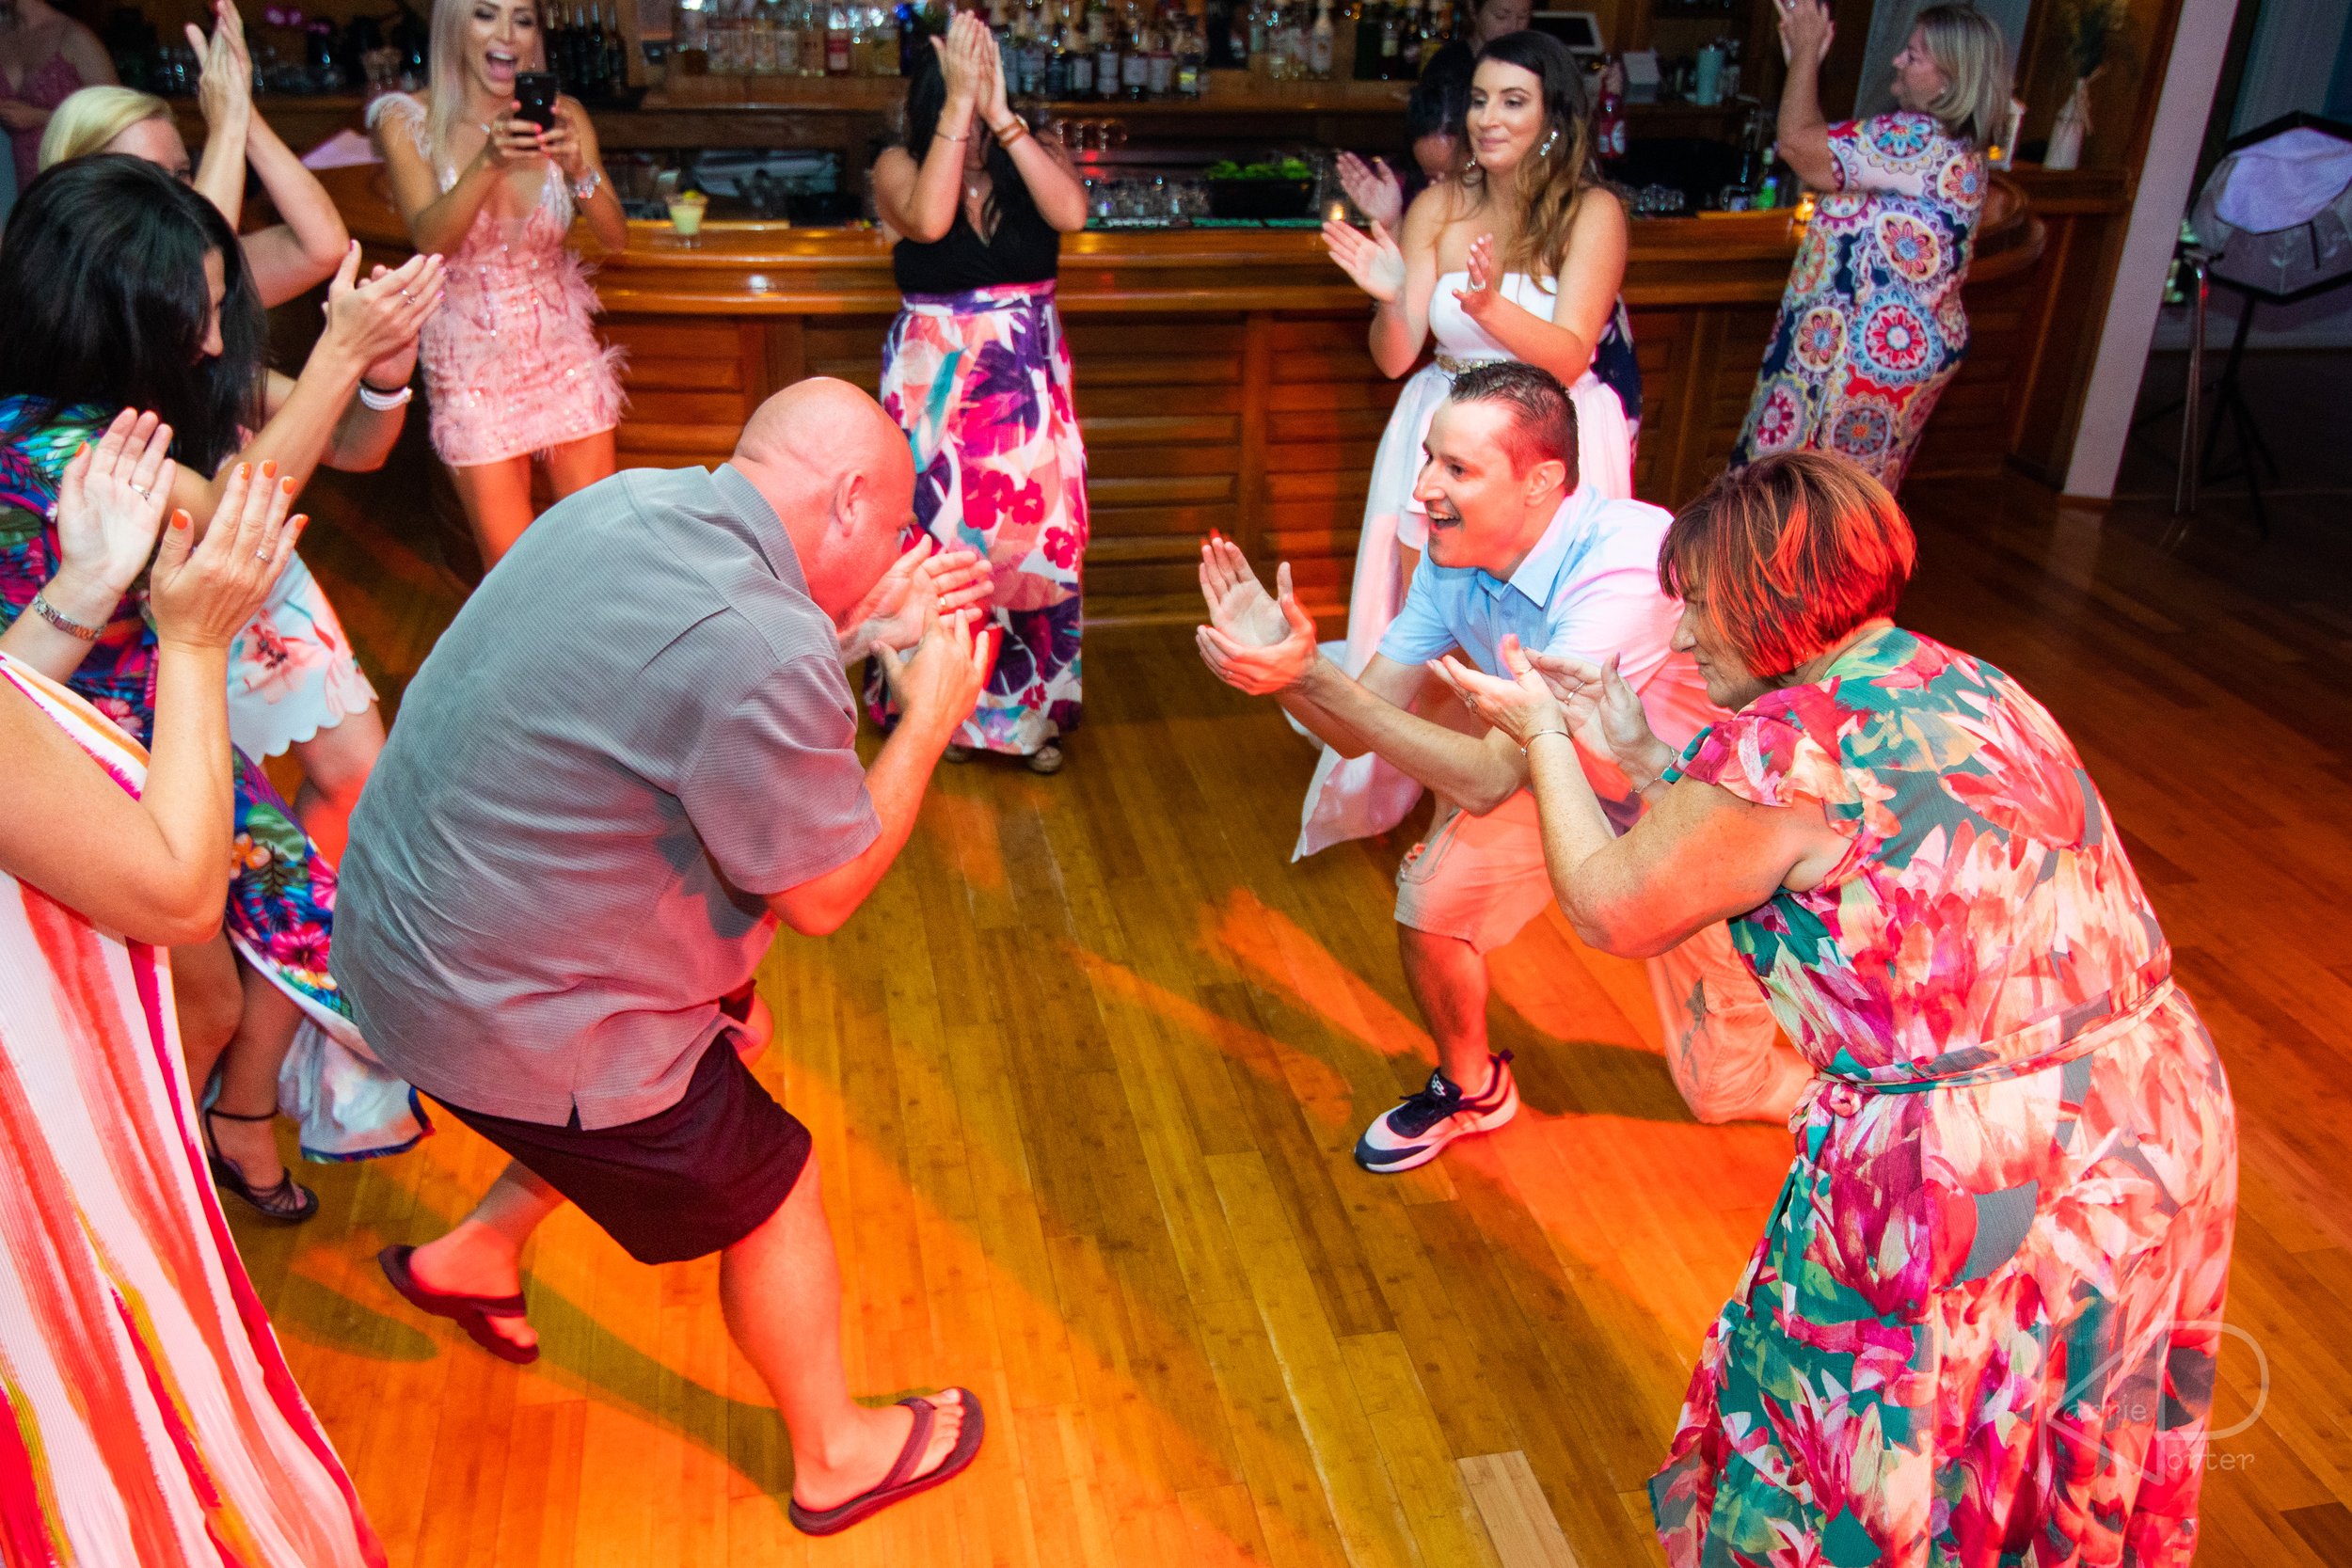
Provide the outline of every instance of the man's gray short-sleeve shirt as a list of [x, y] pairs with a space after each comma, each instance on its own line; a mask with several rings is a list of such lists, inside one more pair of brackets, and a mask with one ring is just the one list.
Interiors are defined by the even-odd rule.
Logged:
[[567, 499], [538, 520], [478, 589], [416, 675], [354, 817], [337, 900], [334, 970], [372, 1046], [393, 1069], [439, 1099], [501, 1117], [596, 1129], [643, 1118], [675, 1104], [722, 1021], [713, 1001], [748, 980], [773, 935], [765, 897], [834, 869], [865, 849], [880, 831], [853, 747], [856, 720], [832, 623], [808, 596], [790, 542], [769, 504], [740, 473], [727, 468], [624, 472]]

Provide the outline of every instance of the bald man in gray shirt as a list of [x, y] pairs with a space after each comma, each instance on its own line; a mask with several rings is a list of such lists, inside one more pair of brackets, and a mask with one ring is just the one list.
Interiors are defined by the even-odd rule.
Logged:
[[[979, 1405], [962, 1389], [870, 1410], [850, 1399], [839, 1347], [840, 1280], [806, 1131], [748, 1070], [739, 1005], [780, 922], [807, 936], [831, 933], [865, 900], [906, 841], [931, 771], [976, 701], [995, 650], [972, 629], [988, 570], [970, 551], [898, 553], [914, 482], [906, 438], [868, 397], [841, 382], [802, 382], [764, 403], [721, 468], [623, 472], [564, 500], [533, 526], [480, 586], [418, 673], [356, 814], [339, 888], [337, 976], [380, 1056], [513, 1158], [472, 1215], [427, 1245], [387, 1247], [379, 1259], [396, 1290], [510, 1361], [537, 1357], [519, 1282], [519, 1251], [539, 1222], [568, 1198], [644, 1262], [721, 1255], [722, 1301], [729, 1331], [773, 1392], [794, 1451], [793, 1523], [830, 1534], [968, 1466], [982, 1436]], [[853, 751], [857, 721], [842, 666], [871, 652], [884, 664], [901, 718], [868, 770]]]

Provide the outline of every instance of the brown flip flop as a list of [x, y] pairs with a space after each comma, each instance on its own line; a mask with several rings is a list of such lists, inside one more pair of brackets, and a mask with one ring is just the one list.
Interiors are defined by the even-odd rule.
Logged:
[[537, 1345], [522, 1346], [497, 1332], [490, 1324], [493, 1319], [517, 1319], [527, 1317], [526, 1299], [519, 1293], [499, 1298], [436, 1291], [418, 1281], [409, 1265], [415, 1247], [392, 1244], [380, 1251], [376, 1259], [390, 1286], [420, 1310], [456, 1322], [480, 1345], [503, 1360], [523, 1366], [537, 1361], [540, 1353]]
[[787, 1500], [787, 1514], [792, 1525], [802, 1533], [819, 1537], [837, 1533], [893, 1505], [925, 1492], [961, 1474], [976, 1458], [985, 1431], [981, 1405], [969, 1389], [959, 1389], [966, 1415], [956, 1444], [935, 1470], [912, 1480], [906, 1479], [922, 1458], [933, 1426], [935, 1407], [930, 1399], [912, 1395], [898, 1402], [914, 1412], [913, 1425], [907, 1440], [890, 1470], [876, 1486], [829, 1510], [807, 1511], [795, 1500]]

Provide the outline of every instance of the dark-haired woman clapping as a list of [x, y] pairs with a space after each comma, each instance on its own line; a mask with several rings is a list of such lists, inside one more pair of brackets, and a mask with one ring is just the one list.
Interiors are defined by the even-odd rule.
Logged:
[[983, 552], [993, 573], [993, 617], [1004, 635], [993, 673], [957, 745], [1019, 756], [1041, 774], [1061, 767], [1059, 738], [1080, 721], [1081, 574], [1088, 535], [1085, 457], [1071, 390], [1071, 362], [1055, 300], [1060, 234], [1085, 227], [1085, 191], [1058, 150], [1042, 145], [1008, 105], [995, 48], [984, 25], [969, 11], [959, 15], [909, 85], [905, 146], [884, 150], [872, 170], [879, 214], [898, 236], [893, 265], [904, 303], [884, 347], [881, 402], [908, 433], [918, 475], [911, 548], [927, 533], [944, 548], [966, 545]]
[[[0, 242], [0, 299], [44, 301], [0, 334], [0, 620], [11, 656], [72, 689], [138, 740], [151, 733], [160, 661], [158, 635], [145, 597], [145, 560], [120, 557], [60, 527], [56, 507], [65, 465], [126, 405], [153, 408], [174, 428], [171, 503], [205, 518], [241, 468], [299, 489], [319, 465], [368, 470], [380, 464], [399, 432], [419, 324], [438, 301], [439, 260], [427, 257], [359, 283], [356, 245], [330, 288], [324, 333], [297, 380], [268, 372], [262, 362], [262, 317], [235, 234], [207, 199], [139, 158], [102, 154], [52, 167], [27, 189]], [[268, 1124], [277, 1111], [278, 1067], [304, 1015], [339, 1038], [358, 1039], [328, 971], [333, 858], [342, 850], [342, 826], [383, 742], [384, 727], [332, 609], [296, 556], [235, 643], [229, 665], [231, 735], [249, 705], [278, 725], [297, 710], [294, 750], [311, 782], [300, 823], [251, 762], [241, 763], [229, 935], [174, 952], [174, 985], [192, 1076], [200, 1086], [219, 1063], [223, 1083], [206, 1120], [215, 1133], [222, 1184], [274, 1220], [307, 1219], [317, 1200], [284, 1175]], [[378, 1142], [334, 1148], [338, 1154], [381, 1152], [416, 1135], [412, 1125]]]

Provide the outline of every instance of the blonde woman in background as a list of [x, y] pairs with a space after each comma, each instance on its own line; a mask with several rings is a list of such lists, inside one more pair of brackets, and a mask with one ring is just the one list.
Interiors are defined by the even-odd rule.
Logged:
[[1819, 71], [1836, 29], [1821, 0], [1776, 0], [1788, 76], [1779, 109], [1777, 152], [1807, 185], [1822, 194], [1796, 259], [1731, 466], [1736, 469], [1768, 453], [1804, 449], [1829, 451], [1858, 466], [1892, 491], [1899, 488], [1930, 414], [1964, 356], [1969, 332], [1961, 294], [1989, 177], [1985, 154], [2007, 114], [2010, 80], [2005, 42], [1997, 25], [1972, 6], [1946, 4], [1924, 9], [1893, 66], [1895, 111], [1831, 126], [1820, 108]]
[[617, 352], [601, 345], [589, 324], [597, 303], [579, 260], [564, 245], [577, 213], [607, 253], [627, 245], [627, 219], [601, 165], [595, 129], [576, 100], [559, 96], [551, 130], [515, 117], [516, 74], [546, 69], [540, 10], [534, 0], [437, 0], [432, 18], [430, 87], [424, 98], [389, 93], [370, 106], [368, 120], [416, 248], [449, 256], [446, 304], [425, 325], [421, 342], [434, 447], [452, 472], [487, 568], [494, 565], [532, 522], [531, 474], [532, 457], [544, 453], [549, 483], [558, 500], [615, 471], [614, 436], [623, 401]]
[[210, 39], [190, 24], [188, 40], [203, 63], [198, 100], [208, 130], [200, 161], [193, 162], [168, 104], [159, 97], [117, 86], [88, 87], [73, 93], [55, 109], [40, 142], [39, 168], [99, 152], [125, 153], [157, 165], [206, 197], [235, 230], [242, 214], [248, 163], [282, 221], [239, 239], [250, 275], [265, 309], [295, 297], [331, 277], [349, 243], [347, 229], [324, 187], [254, 107], [251, 92], [252, 69], [240, 16], [230, 0], [214, 0], [215, 30]]

